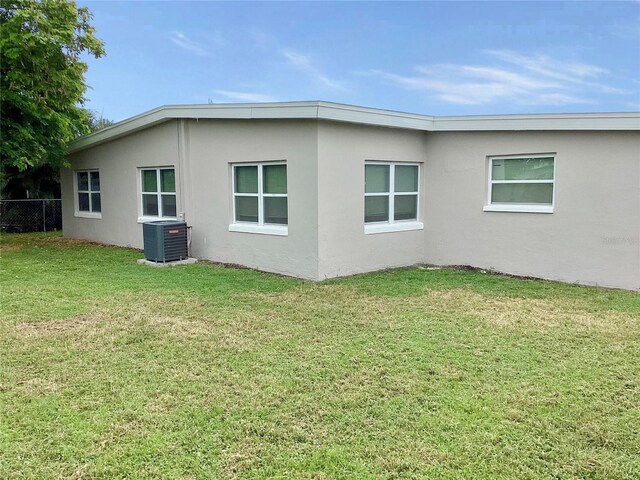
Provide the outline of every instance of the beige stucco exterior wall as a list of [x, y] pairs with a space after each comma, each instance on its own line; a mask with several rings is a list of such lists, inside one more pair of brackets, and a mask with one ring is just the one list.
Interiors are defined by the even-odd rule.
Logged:
[[[198, 258], [244, 265], [263, 270], [312, 279], [321, 279], [419, 263], [470, 265], [514, 274], [640, 290], [640, 132], [431, 132], [312, 120], [173, 120], [71, 155], [72, 169], [62, 170], [64, 236], [142, 248], [138, 168], [175, 165], [178, 185], [177, 209], [192, 228], [191, 253]], [[288, 236], [278, 236], [229, 231], [232, 215], [231, 163], [287, 161], [289, 218]], [[554, 153], [556, 160], [555, 212], [551, 214], [483, 212], [487, 194], [487, 155]], [[415, 162], [421, 165], [420, 230], [373, 234], [364, 233], [364, 163], [368, 160]], [[100, 169], [102, 188], [102, 219], [74, 217], [73, 169]]]
[[[137, 223], [141, 208], [140, 202], [138, 168], [143, 167], [177, 166], [178, 156], [178, 121], [174, 120], [68, 156], [73, 168], [61, 170], [61, 181], [63, 216], [63, 230], [66, 237], [92, 240], [116, 245], [142, 248], [142, 226]], [[99, 169], [101, 182], [102, 219], [75, 217], [73, 170]], [[181, 207], [178, 197], [178, 212]], [[175, 173], [179, 175], [178, 168]]]
[[[444, 265], [461, 264], [493, 269], [503, 272], [587, 284], [634, 289], [640, 289], [640, 132], [578, 132], [482, 132], [428, 133], [426, 145], [426, 235], [425, 262]], [[483, 212], [487, 196], [487, 156], [494, 155], [549, 153], [556, 153], [555, 209], [553, 214], [529, 213]]]
[[[423, 168], [426, 161], [426, 136], [422, 131], [378, 127], [330, 122], [320, 122], [318, 139], [319, 229], [319, 279], [354, 274], [397, 266], [412, 265], [423, 261], [425, 244], [424, 230], [371, 234], [364, 234], [364, 161], [376, 161], [417, 162]], [[424, 212], [424, 194], [420, 200], [419, 212]], [[421, 190], [424, 191], [424, 175], [421, 174]]]
[[[186, 124], [188, 167], [185, 171], [185, 184], [191, 187], [185, 198], [188, 223], [193, 225], [192, 236], [192, 253], [195, 257], [243, 265], [263, 270], [313, 279], [318, 277], [317, 162], [317, 122], [305, 120], [253, 120], [249, 121], [219, 120], [189, 120]], [[279, 236], [229, 231], [232, 215], [232, 196], [231, 163], [240, 162], [283, 161], [287, 162], [289, 223], [287, 236]]]
[[[317, 209], [317, 122], [289, 120], [276, 121], [192, 120], [175, 120], [69, 156], [73, 168], [62, 170], [63, 219], [65, 236], [93, 240], [112, 244], [142, 248], [142, 225], [138, 221], [140, 210], [139, 167], [174, 166], [176, 170], [177, 192], [177, 213], [191, 225], [191, 255], [197, 258], [243, 265], [263, 270], [313, 279], [318, 277], [317, 246], [318, 232]], [[229, 231], [232, 215], [231, 163], [240, 162], [283, 161], [287, 162], [289, 217], [289, 231], [287, 236], [279, 236]], [[102, 219], [79, 218], [74, 216], [73, 170], [99, 168], [101, 180]]]

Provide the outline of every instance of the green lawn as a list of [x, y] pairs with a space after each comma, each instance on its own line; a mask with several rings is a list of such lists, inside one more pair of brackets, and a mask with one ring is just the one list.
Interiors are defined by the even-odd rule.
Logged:
[[636, 478], [640, 469], [640, 294], [512, 278], [460, 270], [403, 269], [319, 283], [207, 264], [161, 269], [136, 265], [141, 252], [66, 240], [46, 233], [1, 236], [0, 298], [0, 478], [295, 478], [312, 479], [489, 478]]

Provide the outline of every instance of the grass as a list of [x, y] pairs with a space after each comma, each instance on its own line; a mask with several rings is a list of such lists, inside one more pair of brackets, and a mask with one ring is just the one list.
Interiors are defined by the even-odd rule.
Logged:
[[636, 478], [640, 468], [640, 296], [636, 293], [519, 279], [455, 270], [402, 269], [318, 283], [208, 264], [159, 269], [136, 265], [137, 251], [78, 242], [47, 234], [2, 235], [0, 259], [0, 478], [280, 478], [321, 479], [518, 478]]

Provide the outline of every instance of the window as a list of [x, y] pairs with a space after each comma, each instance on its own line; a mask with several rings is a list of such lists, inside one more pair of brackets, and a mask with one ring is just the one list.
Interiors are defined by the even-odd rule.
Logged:
[[151, 169], [141, 169], [141, 183], [142, 213], [143, 217], [164, 217], [175, 218], [177, 215], [176, 198], [176, 189], [175, 172], [174, 168], [155, 168]]
[[286, 234], [288, 222], [287, 171], [286, 163], [265, 163], [263, 164], [239, 164], [233, 165], [233, 212], [234, 223], [230, 226], [230, 231], [241, 231], [257, 233]]
[[502, 157], [493, 157], [489, 159], [489, 182], [487, 211], [512, 211], [550, 213], [553, 211], [554, 197], [554, 170], [555, 166], [554, 157], [549, 155], [538, 155], [540, 156]]
[[100, 182], [99, 171], [95, 170], [89, 170], [85, 171], [75, 171], [76, 201], [76, 216], [80, 216], [96, 218], [101, 218], [101, 205]]
[[364, 217], [366, 233], [381, 233], [387, 231], [409, 230], [423, 228], [422, 224], [418, 222], [419, 192], [419, 164], [412, 164], [368, 162], [365, 165], [365, 208]]

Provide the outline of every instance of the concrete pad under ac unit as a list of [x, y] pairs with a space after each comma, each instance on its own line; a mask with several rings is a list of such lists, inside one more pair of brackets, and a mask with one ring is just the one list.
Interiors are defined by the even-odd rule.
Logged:
[[197, 263], [198, 260], [194, 258], [188, 258], [183, 260], [179, 260], [168, 262], [156, 262], [148, 260], [143, 258], [137, 260], [137, 264], [141, 265], [145, 265], [155, 267], [171, 267], [183, 265], [189, 265]]

